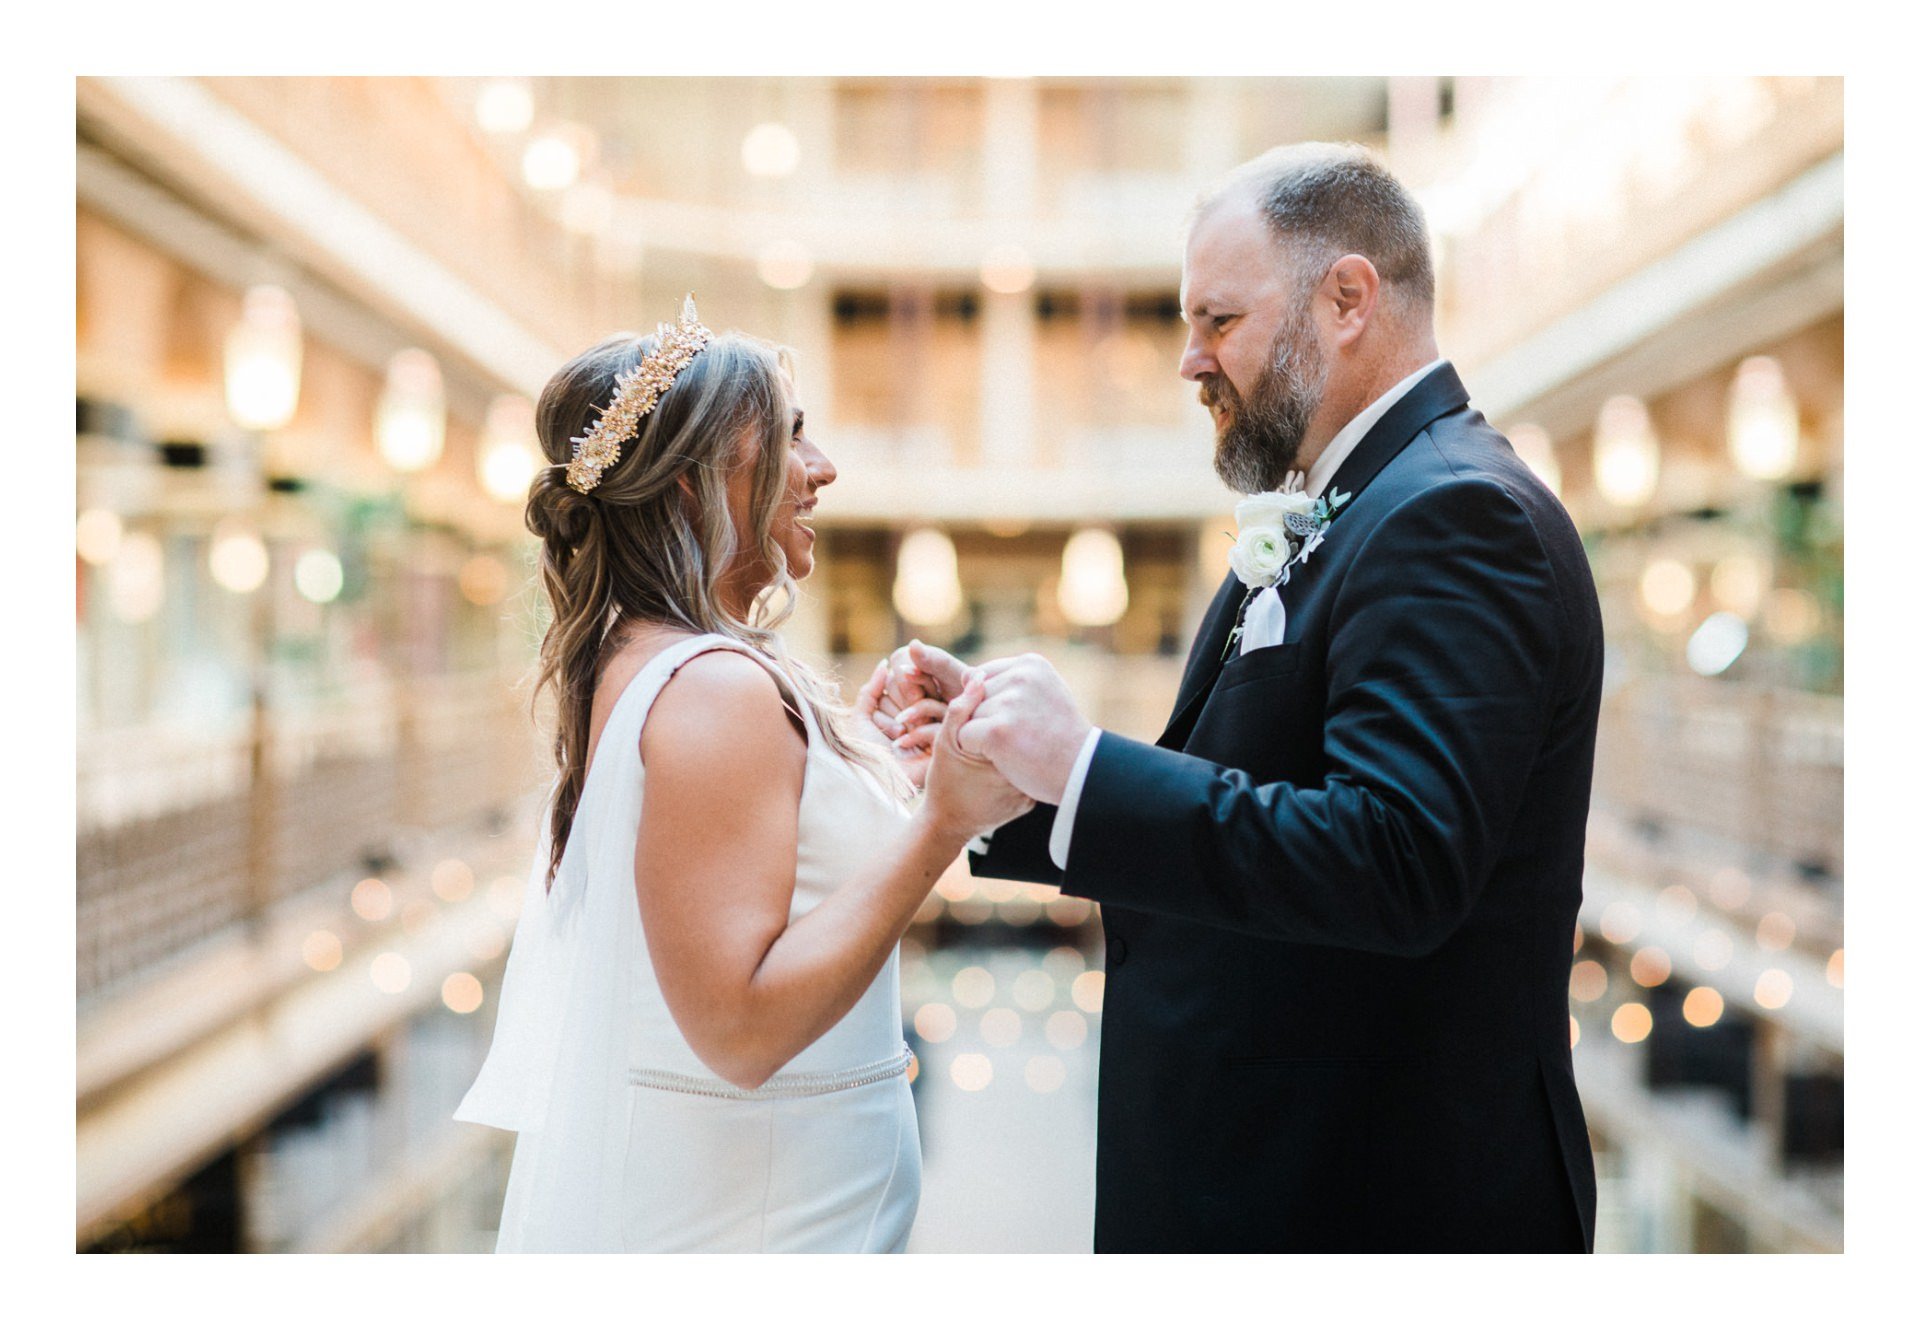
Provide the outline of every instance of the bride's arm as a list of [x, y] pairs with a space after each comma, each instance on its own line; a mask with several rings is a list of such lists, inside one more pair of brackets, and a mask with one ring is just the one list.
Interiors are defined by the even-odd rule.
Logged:
[[717, 1074], [740, 1087], [755, 1087], [838, 1022], [868, 987], [940, 874], [976, 833], [1022, 811], [1026, 802], [986, 766], [952, 750], [951, 738], [979, 698], [952, 707], [960, 717], [942, 737], [928, 796], [886, 845], [877, 845], [862, 869], [806, 915], [788, 924], [797, 860], [797, 818], [805, 761], [805, 741], [795, 732], [772, 678], [757, 664], [734, 652], [714, 652], [687, 663], [655, 701], [641, 736], [641, 752], [647, 775], [635, 864], [639, 905], [651, 957], [670, 1011], [693, 1051]]

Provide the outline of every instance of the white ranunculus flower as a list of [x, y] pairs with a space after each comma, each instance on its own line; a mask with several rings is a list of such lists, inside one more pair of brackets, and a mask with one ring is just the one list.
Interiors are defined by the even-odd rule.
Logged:
[[1314, 512], [1317, 500], [1312, 496], [1302, 491], [1292, 493], [1268, 492], [1252, 495], [1240, 501], [1235, 510], [1235, 521], [1243, 531], [1251, 527], [1283, 527], [1288, 514], [1309, 515]]
[[1292, 554], [1284, 531], [1279, 526], [1244, 526], [1237, 538], [1229, 557], [1232, 571], [1247, 586], [1264, 587], [1272, 585]]

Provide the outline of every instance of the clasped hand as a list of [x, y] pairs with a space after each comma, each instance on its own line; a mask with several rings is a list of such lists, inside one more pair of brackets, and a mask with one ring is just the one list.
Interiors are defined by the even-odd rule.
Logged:
[[949, 699], [958, 699], [970, 683], [979, 682], [984, 693], [953, 737], [959, 753], [991, 762], [1003, 778], [1032, 800], [1058, 804], [1064, 792], [1079, 752], [1092, 727], [1078, 709], [1066, 685], [1050, 662], [1033, 652], [971, 667], [943, 650], [913, 642], [882, 662], [859, 694], [857, 707], [894, 745], [895, 754], [916, 784], [924, 783]]

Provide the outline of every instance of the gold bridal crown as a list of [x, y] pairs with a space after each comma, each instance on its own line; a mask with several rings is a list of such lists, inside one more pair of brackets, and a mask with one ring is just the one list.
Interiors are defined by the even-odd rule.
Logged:
[[574, 452], [566, 472], [567, 483], [583, 494], [593, 490], [604, 472], [619, 461], [622, 443], [637, 434], [641, 420], [655, 408], [663, 394], [671, 387], [679, 373], [706, 347], [713, 334], [698, 319], [692, 294], [687, 294], [678, 326], [659, 324], [660, 346], [654, 354], [645, 356], [636, 368], [618, 377], [612, 399], [585, 435], [573, 438]]

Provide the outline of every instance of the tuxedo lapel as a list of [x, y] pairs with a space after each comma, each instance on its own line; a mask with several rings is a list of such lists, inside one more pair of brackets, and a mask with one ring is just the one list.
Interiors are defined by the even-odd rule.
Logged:
[[[1377, 421], [1339, 467], [1328, 486], [1327, 494], [1344, 493], [1350, 505], [1377, 475], [1418, 433], [1438, 418], [1465, 407], [1470, 399], [1451, 362], [1444, 362], [1427, 375]], [[1171, 718], [1156, 744], [1181, 749], [1223, 666], [1228, 635], [1236, 621], [1246, 588], [1230, 573], [1210, 605], [1189, 658]]]
[[1228, 635], [1237, 619], [1245, 588], [1234, 575], [1228, 574], [1207, 610], [1190, 654], [1170, 720], [1159, 742], [1163, 746], [1177, 747], [1179, 743], [1168, 744], [1189, 709], [1195, 707], [1206, 694], [1219, 670]]

